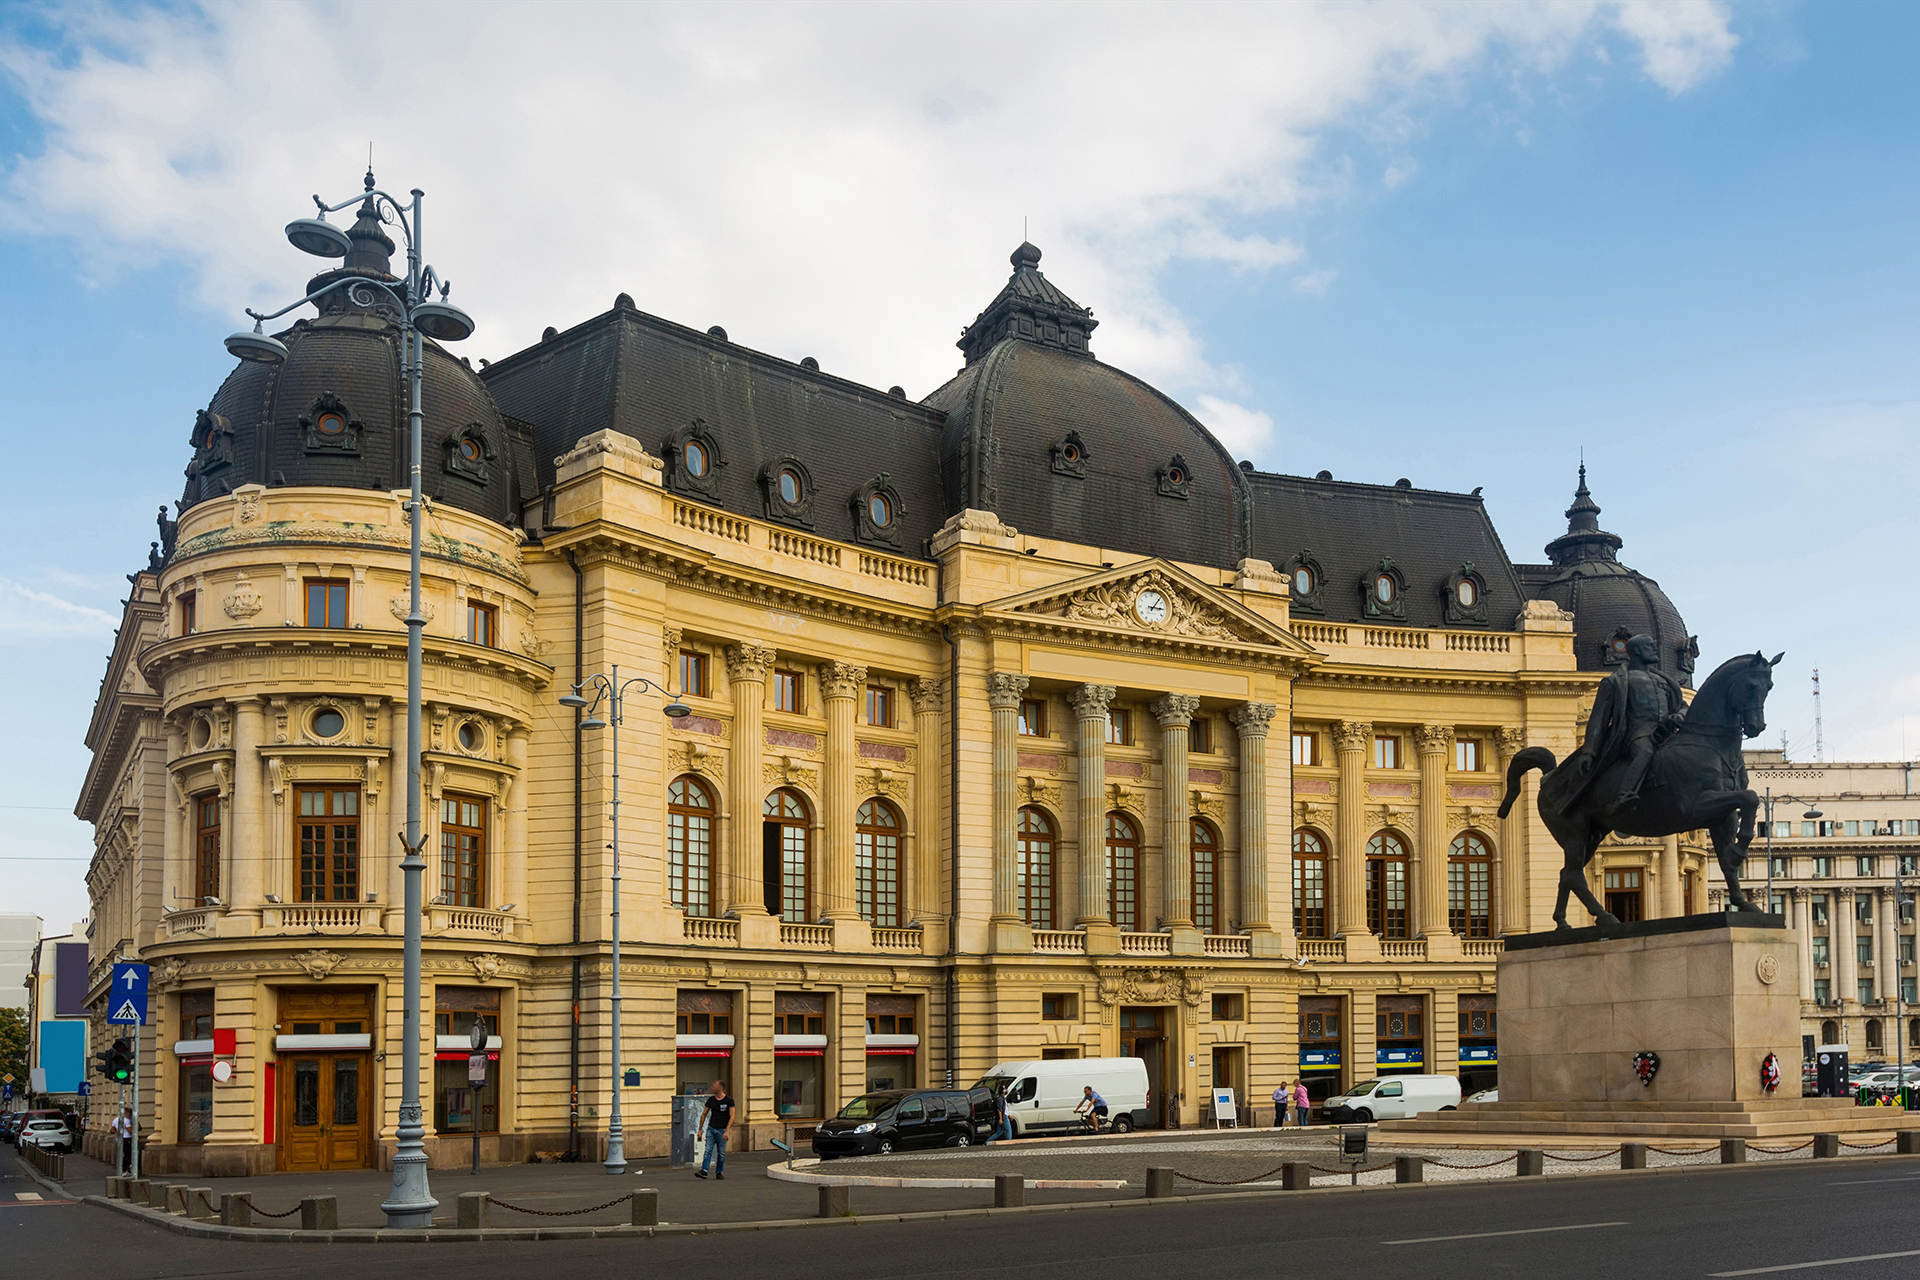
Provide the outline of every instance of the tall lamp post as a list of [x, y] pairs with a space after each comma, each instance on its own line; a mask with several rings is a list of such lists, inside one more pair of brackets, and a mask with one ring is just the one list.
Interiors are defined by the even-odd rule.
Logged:
[[362, 213], [400, 226], [407, 244], [407, 276], [398, 283], [368, 275], [338, 277], [298, 301], [271, 313], [245, 312], [257, 322], [251, 332], [232, 333], [224, 343], [232, 356], [257, 363], [276, 364], [287, 358], [287, 346], [263, 332], [263, 324], [343, 287], [354, 304], [370, 308], [382, 297], [397, 307], [402, 333], [402, 371], [408, 385], [411, 497], [406, 509], [411, 527], [410, 610], [405, 622], [408, 629], [406, 829], [403, 834], [404, 920], [403, 1070], [391, 1193], [382, 1207], [392, 1228], [429, 1227], [437, 1204], [429, 1190], [420, 1087], [420, 1047], [422, 875], [424, 869], [421, 804], [422, 600], [421, 567], [423, 517], [421, 388], [425, 338], [452, 342], [469, 337], [475, 328], [470, 316], [445, 301], [450, 286], [422, 261], [422, 190], [413, 189], [406, 203], [377, 188], [370, 168], [361, 193], [333, 205], [313, 196], [319, 216], [289, 223], [285, 235], [296, 248], [323, 258], [343, 258], [353, 249], [350, 238], [325, 216], [359, 203]]
[[[691, 714], [690, 708], [672, 699], [663, 687], [643, 677], [619, 678], [617, 663], [605, 675], [597, 673], [575, 683], [569, 693], [557, 699], [562, 706], [589, 711], [580, 728], [594, 730], [612, 727], [612, 777], [611, 904], [610, 916], [612, 971], [610, 999], [610, 1106], [607, 1154], [603, 1166], [608, 1175], [625, 1173], [624, 1136], [621, 1106], [621, 1041], [623, 1029], [620, 960], [620, 925], [621, 903], [620, 842], [619, 727], [623, 724], [626, 692], [632, 686], [655, 690], [670, 699], [662, 710], [669, 719]], [[581, 691], [591, 686], [596, 693], [591, 704]], [[603, 702], [608, 706], [604, 720], [596, 714]]]
[[[1788, 794], [1773, 798], [1769, 787], [1764, 795], [1763, 802], [1766, 814], [1767, 858], [1767, 909], [1771, 913], [1774, 859], [1772, 843], [1774, 828], [1773, 814], [1775, 802], [1780, 801], [1804, 803], [1799, 799]], [[1822, 811], [1810, 805], [1801, 817], [1806, 820], [1817, 820], [1823, 816]]]

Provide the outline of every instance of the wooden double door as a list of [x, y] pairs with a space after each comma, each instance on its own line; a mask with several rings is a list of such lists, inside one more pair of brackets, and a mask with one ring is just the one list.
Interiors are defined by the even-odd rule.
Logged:
[[366, 1051], [295, 1053], [281, 1057], [279, 1064], [281, 1125], [279, 1167], [286, 1171], [368, 1168], [373, 1164], [371, 1065]]

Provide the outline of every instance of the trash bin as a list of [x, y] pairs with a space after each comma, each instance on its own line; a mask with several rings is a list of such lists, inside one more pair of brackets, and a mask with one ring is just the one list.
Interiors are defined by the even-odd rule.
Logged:
[[695, 1143], [700, 1120], [706, 1101], [706, 1095], [675, 1095], [672, 1102], [670, 1165], [674, 1167], [685, 1167], [698, 1164], [700, 1156]]
[[1818, 1045], [1816, 1055], [1816, 1095], [1822, 1097], [1845, 1097], [1849, 1095], [1848, 1082], [1848, 1046], [1844, 1044]]

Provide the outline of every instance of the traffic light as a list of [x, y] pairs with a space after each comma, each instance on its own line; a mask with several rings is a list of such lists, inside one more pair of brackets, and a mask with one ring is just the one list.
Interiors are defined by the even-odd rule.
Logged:
[[114, 1040], [112, 1047], [105, 1055], [104, 1073], [112, 1082], [124, 1084], [132, 1078], [134, 1064], [131, 1041], [125, 1038]]
[[94, 1054], [94, 1069], [98, 1074], [111, 1078], [112, 1074], [112, 1063], [113, 1055], [111, 1050], [104, 1049]]

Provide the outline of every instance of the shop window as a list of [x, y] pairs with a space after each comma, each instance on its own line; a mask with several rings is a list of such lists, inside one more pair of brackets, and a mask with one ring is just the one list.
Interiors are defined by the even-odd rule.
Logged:
[[1224, 931], [1218, 913], [1217, 873], [1219, 840], [1214, 828], [1204, 820], [1190, 820], [1190, 846], [1193, 923], [1206, 934], [1217, 934]]
[[1488, 995], [1463, 995], [1459, 997], [1458, 1033], [1462, 1040], [1491, 1039], [1497, 1037], [1497, 1010], [1496, 997]]
[[870, 1001], [867, 1022], [867, 1034], [882, 1035], [915, 1035], [916, 1016], [909, 1014], [877, 1014], [872, 1012], [873, 1007]]
[[[180, 1061], [178, 1065], [178, 1140], [185, 1144], [199, 1144], [205, 1141], [212, 1128], [213, 1104], [212, 1058], [208, 1055]], [[213, 1034], [215, 997], [211, 990], [182, 992], [178, 999], [178, 1040], [210, 1040]]]
[[[489, 1050], [485, 1083], [474, 1083], [469, 1076], [468, 1060], [471, 1050], [466, 1043], [449, 1049], [436, 1049], [434, 1076], [434, 1125], [440, 1133], [495, 1133], [500, 1127], [501, 1063], [498, 1050]], [[467, 1040], [476, 1021], [482, 1023], [489, 1037], [500, 1036], [501, 992], [498, 988], [451, 986], [437, 986], [433, 992], [435, 1035]]]
[[786, 670], [776, 670], [773, 677], [774, 709], [778, 711], [798, 714], [802, 712], [801, 677], [798, 672]]
[[732, 1035], [731, 1013], [681, 1012], [676, 1015], [676, 1033], [687, 1035]]
[[860, 806], [856, 815], [855, 836], [856, 908], [862, 918], [877, 927], [897, 928], [900, 924], [901, 880], [900, 837], [901, 823], [898, 815], [886, 801], [870, 800]]
[[1041, 737], [1047, 736], [1046, 701], [1039, 699], [1024, 699], [1020, 702], [1018, 728], [1020, 736]]
[[715, 1037], [732, 1037], [735, 1028], [734, 993], [707, 989], [678, 991], [676, 1003], [676, 1037], [701, 1037], [697, 1040], [677, 1041], [675, 1093], [683, 1095], [705, 1094], [716, 1080], [733, 1090], [734, 1084], [731, 1067], [733, 1047], [723, 1039], [716, 1042]]
[[[1384, 1040], [1419, 1039], [1423, 1034], [1423, 1013], [1417, 1006], [1412, 1008], [1376, 1012], [1376, 1038]], [[1408, 997], [1416, 1002], [1420, 997]], [[1388, 997], [1380, 997], [1384, 1001]]]
[[1324, 844], [1318, 834], [1304, 830], [1293, 833], [1293, 902], [1296, 935], [1301, 938], [1322, 939], [1327, 937], [1327, 858]]
[[865, 691], [867, 724], [878, 727], [892, 727], [894, 723], [893, 690], [885, 686], [869, 685]]
[[222, 836], [221, 803], [217, 793], [195, 797], [194, 808], [196, 815], [196, 842], [194, 891], [200, 905], [206, 905], [220, 896], [220, 860]]
[[1490, 937], [1491, 852], [1487, 845], [1477, 834], [1465, 833], [1452, 840], [1448, 864], [1449, 927], [1455, 935], [1466, 938], [1482, 939]]
[[1297, 766], [1312, 766], [1320, 764], [1317, 735], [1310, 732], [1294, 732], [1292, 738], [1293, 764]]
[[1607, 870], [1604, 875], [1605, 901], [1606, 909], [1624, 923], [1636, 922], [1642, 919], [1642, 871], [1637, 869]]
[[1111, 921], [1122, 932], [1132, 932], [1138, 929], [1137, 904], [1137, 866], [1140, 841], [1137, 828], [1127, 817], [1119, 813], [1108, 813], [1106, 820], [1106, 837]]
[[911, 1087], [916, 1083], [918, 1047], [910, 1038], [917, 1035], [917, 1002], [914, 996], [894, 994], [873, 994], [866, 998], [866, 1031], [868, 1038], [866, 1057], [866, 1086], [869, 1091]]
[[807, 923], [809, 910], [810, 816], [804, 800], [795, 792], [783, 789], [770, 793], [763, 807], [763, 867], [766, 910], [789, 923]]
[[1397, 736], [1381, 735], [1374, 738], [1373, 768], [1390, 770], [1400, 768], [1400, 741]]
[[1405, 846], [1396, 834], [1381, 832], [1368, 841], [1366, 853], [1366, 907], [1369, 931], [1387, 940], [1408, 938], [1408, 855]]
[[359, 837], [358, 790], [302, 787], [297, 788], [298, 901], [304, 902], [354, 902], [360, 899], [358, 877]]
[[306, 601], [305, 626], [312, 628], [344, 629], [348, 627], [348, 583], [343, 580], [321, 579], [308, 579], [304, 581]]
[[467, 640], [474, 644], [489, 647], [497, 646], [497, 613], [494, 606], [469, 602], [467, 609]]
[[826, 1099], [824, 1066], [826, 1049], [818, 1044], [781, 1044], [778, 1036], [826, 1036], [826, 997], [809, 993], [776, 992], [775, 996], [774, 1111], [782, 1121], [810, 1120], [824, 1116]]
[[714, 802], [705, 784], [689, 775], [674, 780], [669, 786], [667, 836], [669, 891], [671, 903], [689, 916], [706, 917], [712, 915], [712, 834]]
[[448, 794], [441, 801], [441, 893], [447, 905], [484, 909], [487, 802], [482, 798]]
[[709, 672], [707, 655], [697, 652], [682, 649], [678, 657], [680, 691], [684, 696], [707, 697], [709, 692], [708, 678]]
[[1017, 832], [1018, 891], [1023, 921], [1031, 928], [1049, 930], [1054, 927], [1054, 899], [1053, 863], [1055, 834], [1050, 819], [1042, 810], [1024, 806], [1018, 813]]
[[1211, 1020], [1218, 1022], [1236, 1022], [1245, 1020], [1245, 1010], [1246, 996], [1241, 993], [1218, 993], [1211, 996]]
[[1041, 1015], [1043, 1020], [1054, 1021], [1073, 1021], [1078, 1019], [1078, 996], [1074, 993], [1046, 993], [1041, 996]]
[[819, 1015], [804, 1013], [788, 1013], [775, 1015], [774, 1035], [825, 1035], [825, 1019], [823, 1014]]

